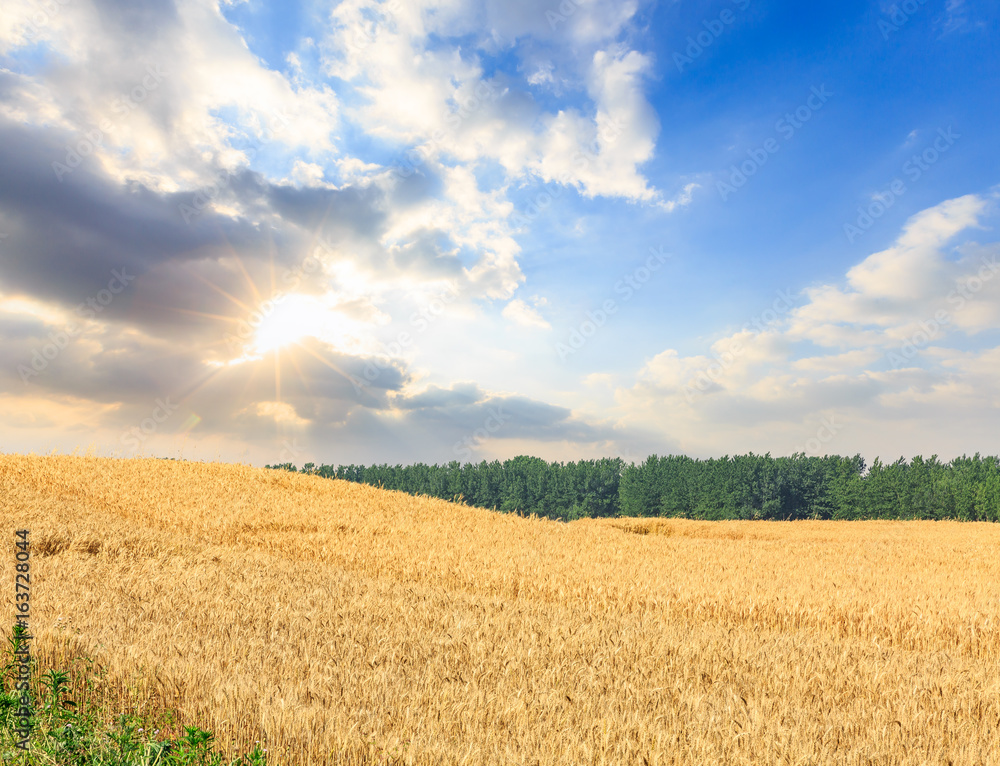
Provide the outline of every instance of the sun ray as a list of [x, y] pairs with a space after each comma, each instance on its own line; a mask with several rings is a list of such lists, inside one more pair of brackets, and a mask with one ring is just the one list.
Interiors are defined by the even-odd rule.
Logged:
[[204, 318], [213, 319], [229, 322], [237, 322], [242, 321], [236, 317], [216, 314], [189, 309], [148, 303], [146, 307], [187, 314]]
[[95, 409], [85, 416], [77, 419], [67, 427], [72, 431], [75, 427], [88, 424], [96, 418], [103, 415], [108, 412], [120, 407], [120, 403], [115, 402]]
[[177, 395], [178, 401], [182, 402], [188, 398], [194, 393], [200, 389], [220, 372], [221, 368], [218, 368], [208, 371], [197, 381]]
[[345, 378], [353, 383], [354, 379], [348, 374], [344, 372], [338, 367], [310, 349], [301, 343], [294, 344], [314, 357], [319, 361]]
[[197, 279], [225, 297], [244, 310], [248, 313], [252, 311], [252, 307], [248, 305], [214, 283], [210, 280], [199, 274], [195, 271], [192, 271], [192, 275]]
[[288, 348], [286, 357], [295, 369], [298, 375], [303, 388], [307, 394], [311, 395], [312, 393], [308, 382], [292, 352], [294, 348], [294, 346]]
[[275, 390], [275, 400], [280, 403], [282, 401], [281, 396], [281, 376], [280, 365], [281, 361], [280, 358], [281, 348], [274, 348]]
[[255, 300], [258, 304], [262, 302], [262, 296], [244, 265], [243, 261], [236, 250], [232, 248], [232, 255], [236, 262], [238, 267], [244, 276], [254, 296]]
[[250, 388], [252, 383], [256, 380], [257, 375], [260, 374], [259, 365], [251, 365], [249, 374], [244, 376], [244, 384], [240, 392], [240, 397], [237, 399], [242, 399], [243, 395], [245, 395]]

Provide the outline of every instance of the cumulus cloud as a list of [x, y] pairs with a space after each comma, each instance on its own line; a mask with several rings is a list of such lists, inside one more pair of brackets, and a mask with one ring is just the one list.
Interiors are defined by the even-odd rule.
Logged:
[[[467, 163], [488, 159], [498, 162], [512, 178], [536, 177], [576, 187], [585, 195], [620, 197], [635, 201], [660, 201], [660, 196], [638, 170], [653, 154], [660, 123], [643, 92], [652, 62], [650, 56], [627, 47], [619, 39], [638, 11], [638, 4], [597, 0], [575, 4], [571, 13], [546, 14], [537, 4], [425, 1], [407, 4], [349, 0], [331, 10], [331, 31], [324, 44], [327, 72], [355, 83], [361, 99], [347, 110], [372, 133], [415, 147], [428, 161], [451, 157]], [[563, 108], [547, 111], [531, 93], [533, 87], [558, 83], [568, 89], [583, 90], [589, 95], [586, 104], [568, 102]], [[520, 76], [498, 70], [488, 77], [482, 58], [498, 50], [513, 50], [521, 60]]]
[[[130, 178], [167, 192], [207, 183], [218, 169], [246, 161], [247, 148], [267, 141], [324, 153], [333, 150], [331, 135], [338, 125], [338, 102], [329, 86], [299, 86], [266, 66], [250, 52], [236, 29], [226, 21], [215, 4], [192, 0], [164, 3], [136, 3], [125, 5], [108, 0], [92, 3], [61, 3], [34, 35], [25, 25], [11, 24], [4, 38], [8, 53], [43, 40], [56, 52], [40, 75], [10, 74], [2, 109], [8, 117], [33, 124], [59, 127], [74, 134], [66, 144], [72, 149], [86, 148], [108, 173], [123, 182]], [[15, 14], [38, 13], [37, 3], [13, 0]]]
[[[793, 337], [810, 340], [821, 345], [842, 345], [865, 338], [873, 344], [893, 345], [915, 332], [922, 322], [931, 321], [940, 311], [948, 316], [947, 328], [973, 332], [996, 326], [1000, 318], [1000, 280], [994, 280], [997, 248], [966, 245], [948, 252], [945, 245], [958, 234], [975, 227], [992, 204], [991, 200], [973, 194], [941, 203], [912, 217], [894, 244], [885, 251], [873, 254], [847, 272], [845, 286], [825, 285], [807, 289], [808, 303], [794, 312], [789, 332]], [[835, 327], [862, 333], [874, 331], [865, 335], [836, 334]]]
[[[722, 444], [730, 451], [763, 450], [878, 454], [905, 435], [915, 452], [990, 450], [990, 433], [998, 427], [997, 396], [987, 377], [995, 372], [999, 352], [989, 331], [1000, 329], [1000, 245], [967, 241], [951, 244], [961, 235], [982, 230], [980, 221], [994, 209], [991, 198], [971, 195], [947, 201], [911, 217], [890, 249], [870, 255], [848, 271], [842, 284], [817, 285], [803, 290], [804, 301], [762, 328], [742, 330], [714, 341], [707, 354], [684, 356], [669, 348], [648, 360], [638, 372], [634, 385], [616, 391], [617, 410], [621, 424], [646, 424], [672, 434], [688, 454], [715, 454]], [[966, 419], [974, 412], [973, 422], [959, 433], [946, 427], [957, 418]], [[982, 336], [975, 349], [962, 348]], [[823, 425], [832, 419], [839, 425], [833, 429]]]

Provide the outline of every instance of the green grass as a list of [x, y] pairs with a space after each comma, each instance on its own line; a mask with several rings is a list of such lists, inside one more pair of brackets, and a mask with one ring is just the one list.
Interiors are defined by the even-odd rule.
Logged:
[[[251, 752], [227, 761], [214, 747], [214, 735], [197, 727], [185, 727], [183, 737], [160, 739], [160, 726], [171, 728], [176, 715], [171, 711], [164, 711], [155, 716], [124, 715], [108, 716], [93, 702], [95, 678], [92, 659], [76, 658], [88, 667], [73, 680], [69, 671], [50, 669], [39, 676], [34, 656], [30, 661], [32, 709], [27, 751], [18, 747], [21, 736], [14, 730], [22, 726], [23, 720], [17, 714], [22, 692], [16, 689], [15, 655], [23, 640], [23, 629], [15, 625], [6, 642], [0, 673], [0, 763], [11, 766], [267, 766], [267, 751], [258, 743]], [[73, 687], [79, 690], [79, 700], [70, 699]]]

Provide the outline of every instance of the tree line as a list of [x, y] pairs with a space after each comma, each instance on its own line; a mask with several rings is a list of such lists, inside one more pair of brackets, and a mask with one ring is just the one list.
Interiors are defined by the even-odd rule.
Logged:
[[786, 458], [751, 454], [708, 459], [653, 455], [637, 465], [615, 457], [564, 463], [526, 456], [493, 462], [396, 465], [306, 465], [300, 470], [290, 463], [266, 466], [356, 482], [502, 511], [565, 520], [589, 517], [676, 517], [717, 520], [728, 519], [944, 519], [1000, 521], [1000, 458], [976, 455], [943, 462], [936, 456], [883, 463], [877, 458], [869, 467], [860, 455], [811, 457], [798, 453]]

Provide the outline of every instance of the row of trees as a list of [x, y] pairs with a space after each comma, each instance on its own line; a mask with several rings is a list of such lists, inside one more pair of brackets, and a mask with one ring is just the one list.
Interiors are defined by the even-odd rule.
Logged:
[[[996, 457], [966, 456], [944, 463], [935, 456], [884, 464], [877, 458], [869, 468], [861, 455], [808, 457], [801, 453], [779, 458], [752, 454], [703, 460], [680, 456], [652, 456], [638, 465], [614, 458], [563, 463], [522, 456], [501, 462], [394, 465], [305, 465], [300, 471], [466, 503], [474, 506], [568, 520], [584, 517], [655, 516], [707, 519], [949, 519], [1000, 521], [1000, 460]], [[267, 467], [296, 471], [292, 463]]]

